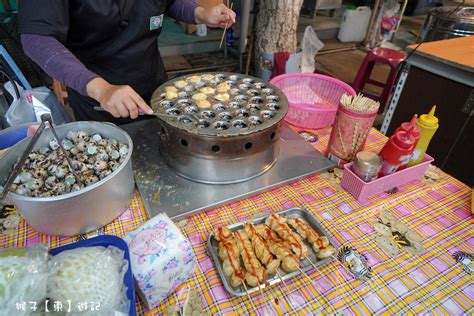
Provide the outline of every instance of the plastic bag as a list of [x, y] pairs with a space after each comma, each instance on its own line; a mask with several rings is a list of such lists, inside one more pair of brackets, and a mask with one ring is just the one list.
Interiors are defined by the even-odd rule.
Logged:
[[9, 82], [5, 84], [5, 89], [13, 95], [13, 100], [8, 109], [5, 115], [6, 121], [9, 126], [14, 126], [26, 123], [35, 122], [40, 122], [41, 115], [46, 113], [51, 115], [55, 125], [59, 125], [71, 122], [71, 118], [57, 100], [51, 90], [46, 87], [33, 88], [32, 90], [24, 90], [20, 87], [19, 92], [19, 96], [12, 92], [12, 84]]
[[15, 83], [18, 89], [19, 90], [14, 90], [13, 86], [11, 82], [7, 82], [4, 86], [6, 91], [10, 93], [13, 98], [13, 100], [8, 109], [5, 115], [6, 126], [16, 126], [21, 124], [26, 123], [36, 122], [36, 118], [34, 110], [31, 104], [27, 102], [23, 96], [23, 88]]
[[33, 90], [29, 91], [31, 93], [32, 103], [34, 108], [37, 121], [41, 121], [40, 117], [44, 113], [50, 113], [53, 121], [55, 125], [59, 125], [71, 122], [72, 120], [68, 113], [64, 109], [56, 98], [54, 94], [49, 88], [45, 87], [39, 87], [37, 88], [33, 88]]
[[378, 14], [376, 20], [368, 34], [366, 47], [378, 47], [388, 43], [391, 38], [392, 34], [398, 23], [399, 19], [399, 14], [400, 5], [397, 0], [385, 0], [382, 4]]
[[61, 302], [63, 307], [74, 314], [85, 310], [93, 314], [108, 315], [117, 312], [128, 314], [130, 303], [126, 294], [127, 288], [124, 284], [124, 276], [128, 268], [128, 261], [124, 259], [124, 252], [113, 246], [106, 247], [98, 246], [94, 247], [84, 247], [63, 251], [50, 258], [49, 265], [49, 277], [47, 285], [47, 292], [50, 302]]
[[44, 302], [46, 295], [48, 248], [44, 245], [36, 245], [29, 247], [8, 249], [0, 250], [0, 310], [3, 315], [25, 315], [34, 314], [35, 308], [39, 311]]
[[130, 258], [133, 274], [138, 287], [137, 290], [149, 310], [155, 307], [162, 301], [194, 272], [196, 264], [196, 259], [190, 243], [184, 236], [179, 229], [169, 218], [166, 214], [159, 214], [129, 234], [124, 238], [129, 246], [130, 252]]
[[301, 73], [313, 73], [315, 69], [315, 57], [319, 50], [321, 50], [324, 46], [323, 42], [320, 41], [313, 27], [308, 25], [305, 30], [302, 42], [302, 47], [303, 53], [301, 64]]

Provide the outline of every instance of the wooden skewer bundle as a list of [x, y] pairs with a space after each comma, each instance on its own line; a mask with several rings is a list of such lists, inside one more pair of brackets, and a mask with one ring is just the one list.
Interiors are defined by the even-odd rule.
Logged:
[[367, 114], [376, 112], [380, 106], [380, 103], [371, 99], [366, 97], [359, 93], [358, 95], [354, 97], [349, 95], [345, 94], [341, 97], [340, 102], [346, 109], [359, 113]]

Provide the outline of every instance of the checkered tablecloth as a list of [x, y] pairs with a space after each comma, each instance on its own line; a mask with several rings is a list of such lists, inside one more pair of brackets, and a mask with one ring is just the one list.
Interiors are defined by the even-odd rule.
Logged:
[[[297, 206], [308, 209], [322, 224], [333, 237], [338, 246], [349, 243], [360, 253], [365, 255], [373, 271], [373, 279], [368, 282], [357, 281], [337, 260], [317, 270], [306, 270], [309, 277], [301, 275], [286, 282], [288, 288], [280, 284], [265, 290], [263, 296], [259, 293], [252, 294], [251, 298], [261, 314], [314, 314], [318, 312], [352, 314], [427, 314], [473, 314], [474, 290], [472, 279], [453, 258], [452, 254], [457, 251], [474, 253], [473, 223], [471, 213], [471, 188], [443, 172], [435, 186], [429, 186], [418, 180], [401, 187], [399, 192], [391, 195], [384, 193], [371, 198], [362, 206], [351, 195], [317, 174], [249, 198], [192, 216], [178, 224], [192, 243], [198, 262], [195, 274], [156, 309], [145, 314], [166, 314], [169, 306], [182, 306], [190, 288], [197, 288], [201, 294], [205, 311], [211, 314], [248, 314], [251, 309], [249, 297], [238, 298], [227, 293], [206, 250], [206, 238], [213, 228], [248, 220], [259, 214], [273, 212]], [[412, 256], [403, 251], [393, 259], [377, 246], [373, 240], [376, 233], [366, 220], [383, 208], [387, 209], [404, 222], [424, 239], [423, 244], [427, 251], [423, 256]], [[54, 247], [74, 242], [78, 238], [62, 238], [40, 235], [32, 229], [22, 220], [17, 233], [10, 235], [0, 235], [1, 247], [21, 247], [37, 243], [44, 243]], [[138, 192], [129, 208], [121, 217], [105, 227], [101, 233], [123, 236], [147, 219]], [[366, 149], [376, 151], [381, 148], [386, 138], [373, 129], [366, 144]], [[313, 131], [320, 139], [313, 145], [320, 151], [325, 151], [330, 129]], [[137, 310], [139, 314], [144, 314], [144, 308], [138, 299]]]

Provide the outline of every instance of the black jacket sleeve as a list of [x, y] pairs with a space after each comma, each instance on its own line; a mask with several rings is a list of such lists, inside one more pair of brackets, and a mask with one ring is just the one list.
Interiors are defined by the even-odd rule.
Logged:
[[20, 34], [36, 34], [50, 36], [54, 37], [64, 44], [66, 42], [69, 25], [69, 0], [19, 0], [18, 16], [19, 22], [18, 29]]

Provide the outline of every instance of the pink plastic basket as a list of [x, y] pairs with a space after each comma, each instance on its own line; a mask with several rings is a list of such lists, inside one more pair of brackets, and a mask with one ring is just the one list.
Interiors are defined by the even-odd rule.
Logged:
[[278, 76], [272, 79], [270, 83], [281, 89], [288, 99], [289, 103], [289, 108], [288, 113], [285, 117], [285, 121], [289, 123], [303, 128], [316, 129], [326, 127], [332, 125], [334, 121], [337, 109], [341, 96], [345, 93], [349, 95], [355, 96], [356, 94], [353, 88], [341, 81], [324, 75], [305, 73], [299, 73], [295, 74], [286, 74]]
[[360, 202], [364, 202], [371, 196], [404, 184], [414, 180], [418, 180], [422, 178], [429, 165], [434, 159], [426, 153], [423, 162], [418, 164], [377, 179], [370, 182], [365, 182], [361, 179], [353, 172], [352, 167], [353, 163], [348, 163], [344, 165], [344, 170], [341, 182], [341, 186], [350, 193]]

